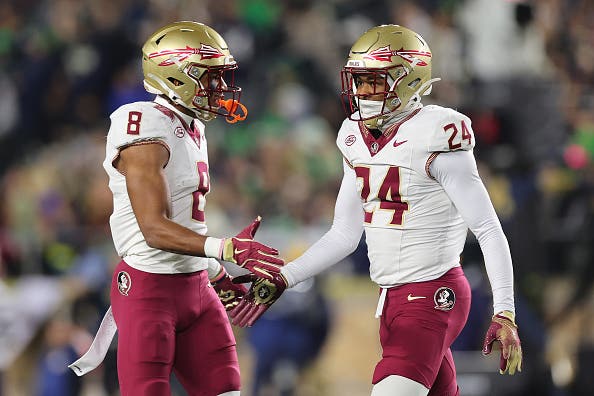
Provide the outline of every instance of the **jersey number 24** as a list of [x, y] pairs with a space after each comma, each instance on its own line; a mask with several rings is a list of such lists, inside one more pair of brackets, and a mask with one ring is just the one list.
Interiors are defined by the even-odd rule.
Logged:
[[[379, 208], [385, 210], [393, 210], [393, 215], [390, 224], [395, 225], [402, 225], [404, 212], [408, 210], [409, 206], [407, 202], [403, 201], [399, 192], [400, 184], [400, 168], [395, 166], [390, 166], [387, 171], [377, 193], [377, 197], [380, 202]], [[370, 196], [370, 167], [365, 167], [357, 166], [354, 168], [357, 178], [361, 178], [363, 182], [360, 194], [364, 202], [369, 202], [376, 197]], [[374, 212], [365, 211], [365, 216], [364, 221], [371, 224]]]

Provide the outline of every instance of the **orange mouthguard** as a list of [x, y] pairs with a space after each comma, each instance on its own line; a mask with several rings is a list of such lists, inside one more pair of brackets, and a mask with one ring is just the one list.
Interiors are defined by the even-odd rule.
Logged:
[[[247, 109], [244, 105], [237, 101], [232, 99], [224, 100], [219, 100], [219, 104], [224, 107], [227, 111], [226, 120], [229, 123], [235, 123], [238, 121], [242, 121], [246, 118], [248, 113]], [[240, 108], [243, 114], [239, 114], [235, 113], [238, 108]]]

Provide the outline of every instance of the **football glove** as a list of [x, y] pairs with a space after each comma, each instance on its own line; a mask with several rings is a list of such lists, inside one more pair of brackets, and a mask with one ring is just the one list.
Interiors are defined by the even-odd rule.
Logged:
[[233, 279], [233, 283], [242, 283], [253, 282], [248, 292], [235, 308], [230, 311], [231, 322], [235, 325], [242, 327], [247, 327], [252, 326], [255, 322], [282, 294], [289, 284], [281, 273], [274, 273], [272, 279], [266, 279], [250, 274], [237, 277]]
[[229, 311], [238, 305], [242, 298], [247, 292], [247, 288], [241, 284], [236, 284], [232, 282], [232, 278], [226, 271], [224, 267], [221, 267], [221, 270], [216, 277], [210, 280], [210, 283], [216, 292], [221, 302], [227, 311]]
[[248, 270], [259, 277], [271, 279], [275, 273], [279, 273], [284, 261], [277, 257], [278, 251], [275, 249], [253, 240], [254, 236], [260, 225], [261, 218], [259, 215], [254, 221], [234, 237], [222, 239], [220, 257], [223, 260], [228, 261]]
[[500, 363], [500, 374], [505, 374], [506, 372], [510, 375], [514, 375], [516, 371], [521, 372], [522, 366], [522, 350], [514, 314], [509, 311], [503, 311], [493, 316], [490, 326], [486, 334], [483, 346], [483, 354], [487, 355], [491, 353], [493, 344], [496, 340], [499, 342], [501, 350]]

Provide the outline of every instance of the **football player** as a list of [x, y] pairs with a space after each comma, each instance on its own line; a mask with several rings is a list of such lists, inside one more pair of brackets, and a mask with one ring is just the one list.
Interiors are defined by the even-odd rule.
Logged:
[[70, 366], [80, 376], [101, 363], [116, 327], [119, 333], [117, 360], [120, 391], [123, 396], [141, 395], [154, 396], [170, 395], [170, 377], [172, 370], [189, 395], [239, 395], [240, 378], [235, 339], [225, 310], [235, 306], [245, 291], [243, 286], [233, 284], [218, 259], [232, 262], [260, 276], [271, 278], [283, 264], [276, 250], [253, 240], [260, 218], [234, 237], [220, 239], [206, 236], [205, 205], [210, 186], [205, 123], [221, 115], [231, 123], [244, 119], [248, 112], [239, 101], [241, 89], [234, 84], [233, 71], [238, 67], [223, 38], [212, 28], [197, 22], [175, 22], [154, 32], [141, 49], [145, 89], [157, 95], [153, 102], [137, 102], [124, 105], [111, 114], [111, 124], [107, 138], [104, 167], [108, 175], [114, 207], [110, 222], [115, 248], [122, 259], [114, 271], [111, 290], [111, 307], [105, 317], [94, 342], [87, 354]]
[[508, 243], [487, 192], [478, 173], [473, 151], [475, 142], [470, 119], [457, 111], [435, 105], [423, 106], [421, 96], [429, 94], [436, 79], [431, 77], [432, 54], [425, 40], [415, 32], [398, 25], [381, 25], [368, 30], [352, 46], [345, 66], [342, 70], [342, 92], [348, 116], [338, 132], [337, 144], [344, 158], [344, 175], [336, 202], [334, 219], [331, 229], [301, 256], [288, 264], [270, 280], [250, 275], [235, 281], [253, 281], [250, 291], [231, 313], [233, 323], [248, 327], [280, 296], [283, 290], [319, 273], [353, 252], [365, 230], [370, 265], [370, 277], [381, 289], [376, 315], [380, 318], [379, 336], [383, 351], [373, 375], [372, 396], [459, 395], [455, 367], [450, 347], [464, 326], [470, 309], [471, 291], [459, 261], [469, 228], [476, 235], [483, 253], [487, 272], [492, 288], [494, 314], [484, 342], [483, 353], [488, 354], [496, 340], [501, 346], [500, 373], [521, 371], [522, 351], [515, 321], [512, 261]]

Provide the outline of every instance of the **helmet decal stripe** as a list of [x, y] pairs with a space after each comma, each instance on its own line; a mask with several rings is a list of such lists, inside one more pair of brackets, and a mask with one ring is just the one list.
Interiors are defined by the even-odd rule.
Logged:
[[171, 49], [153, 52], [148, 55], [149, 59], [164, 56], [168, 56], [170, 57], [157, 65], [161, 66], [170, 66], [174, 64], [185, 60], [192, 55], [196, 54], [201, 55], [201, 60], [218, 58], [224, 56], [222, 52], [216, 48], [202, 43], [199, 49], [188, 46], [185, 47], [187, 48]]
[[418, 58], [418, 56], [431, 57], [431, 53], [430, 52], [414, 50], [404, 50], [402, 47], [398, 50], [391, 50], [389, 45], [377, 49], [370, 52], [364, 55], [364, 59], [370, 59], [383, 62], [391, 62], [393, 56], [399, 56], [403, 59], [410, 63], [414, 66], [428, 66], [427, 62], [424, 61]]

